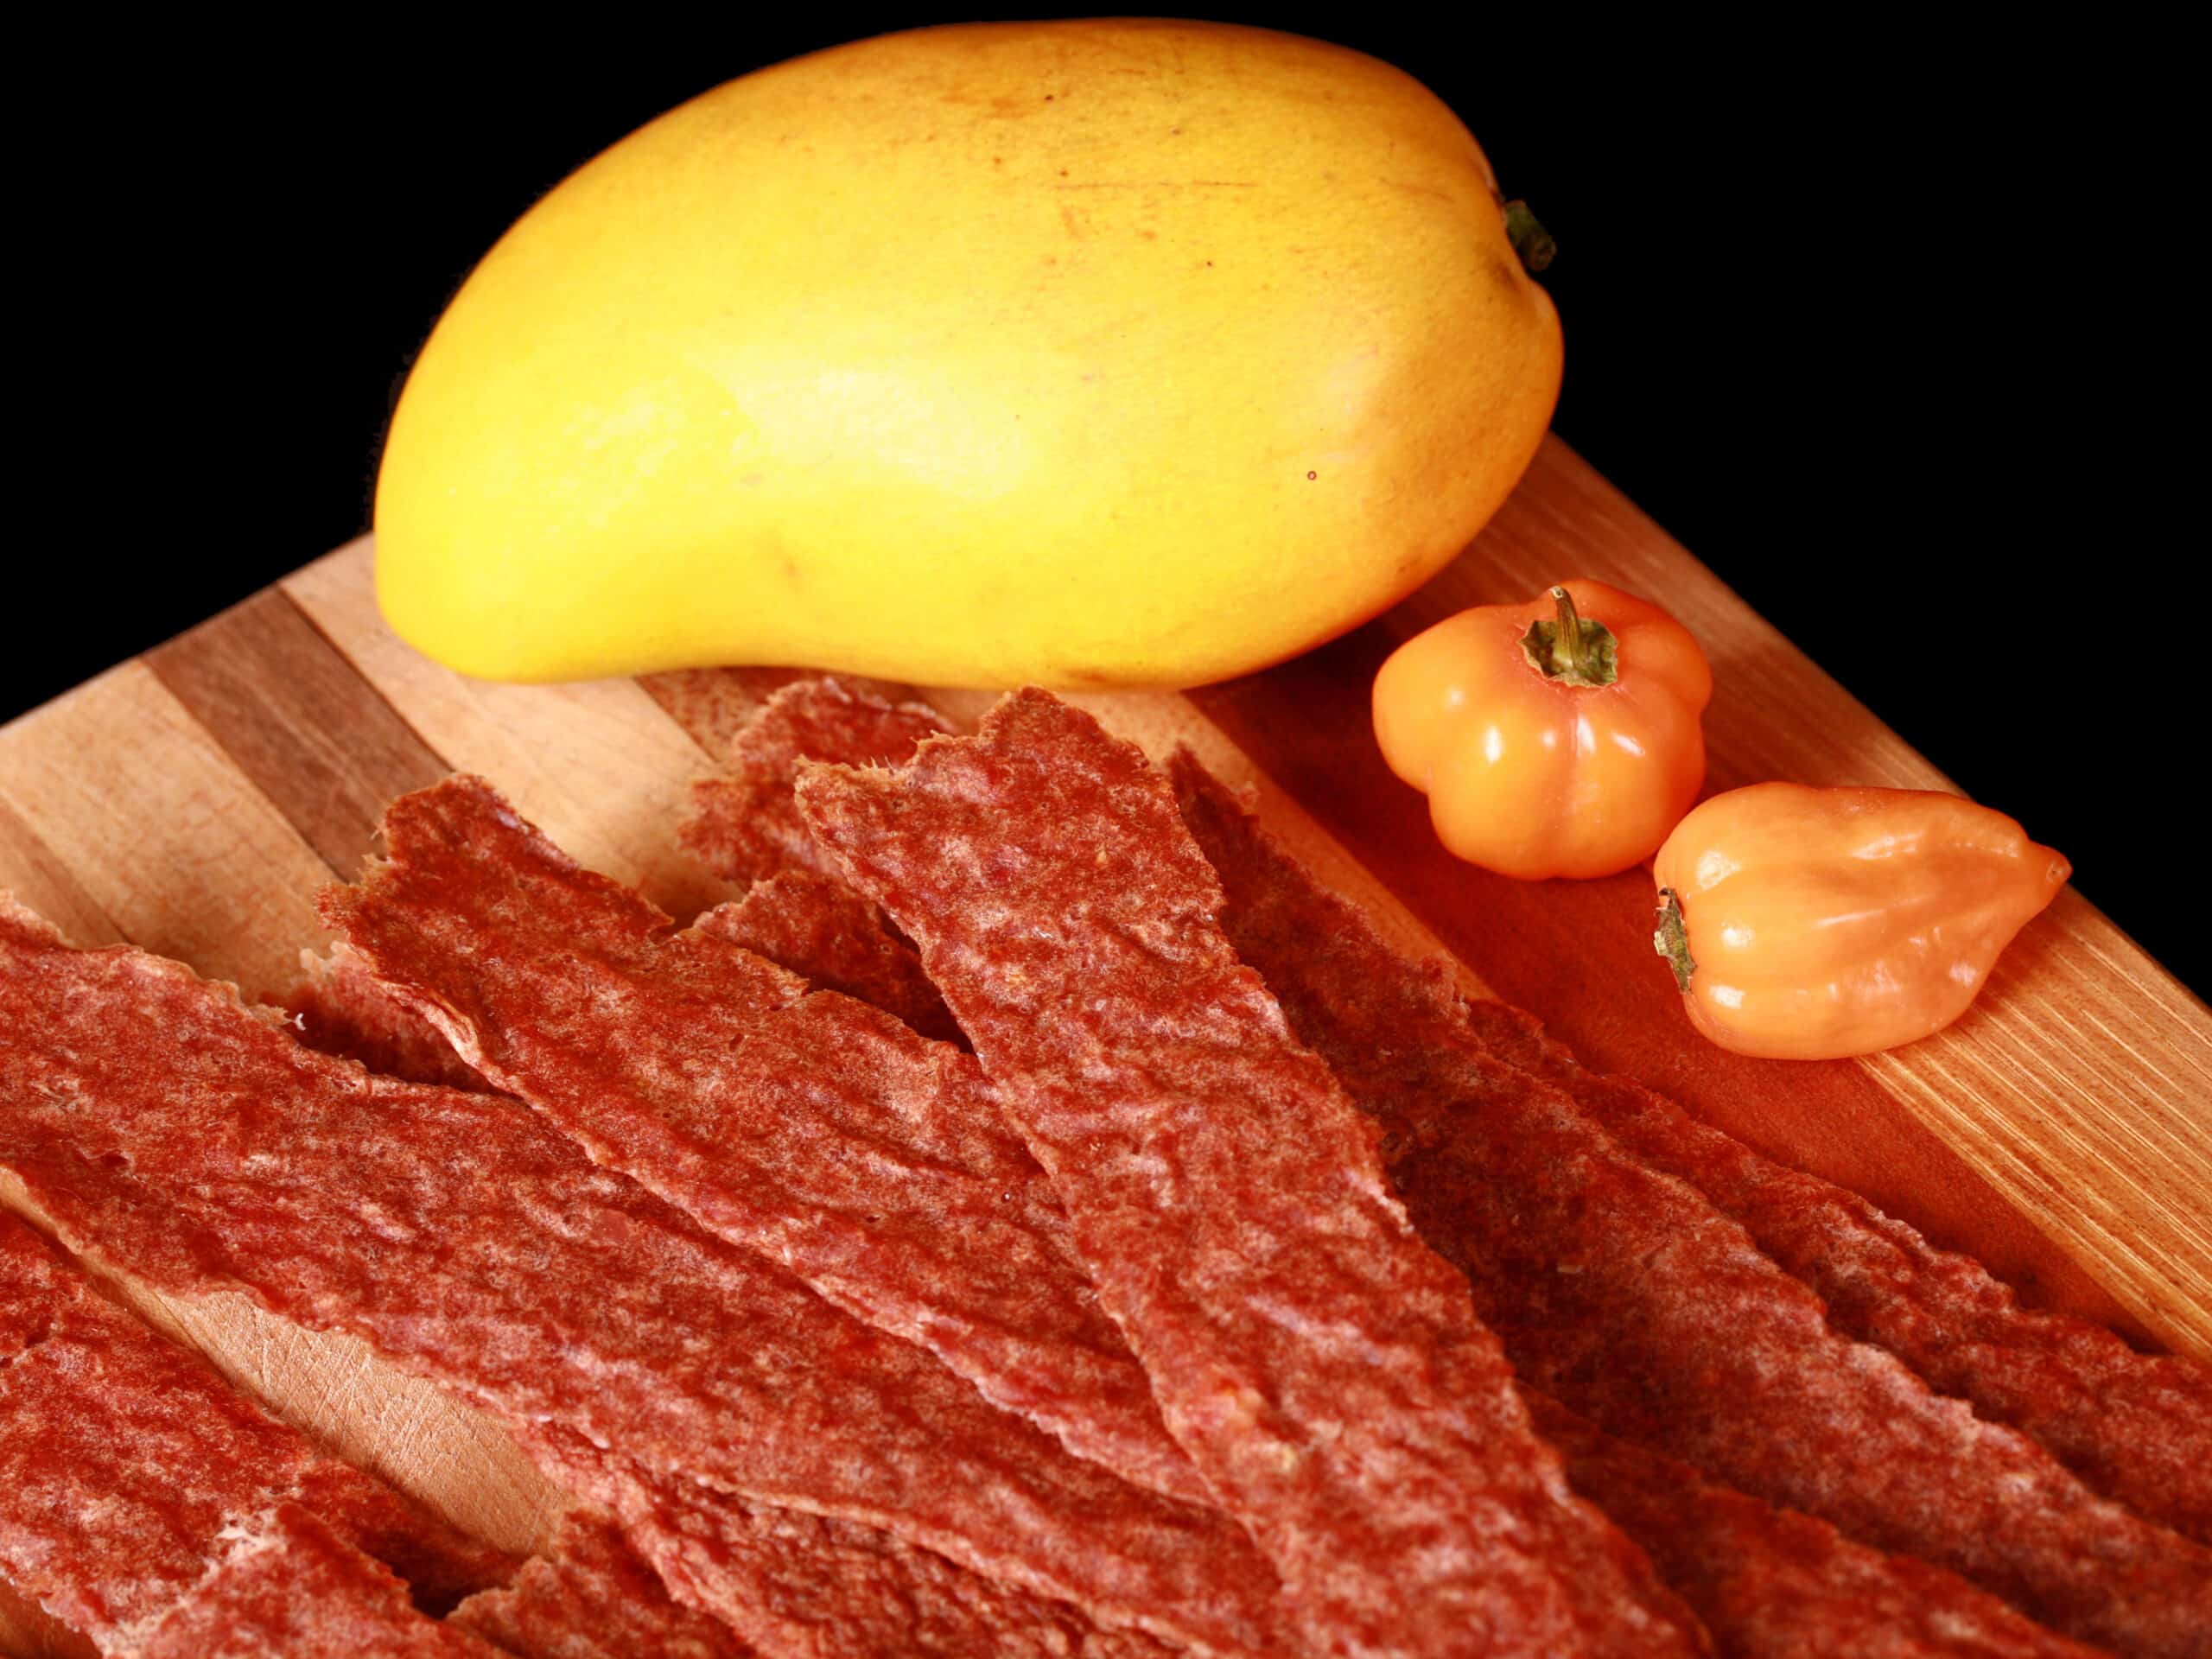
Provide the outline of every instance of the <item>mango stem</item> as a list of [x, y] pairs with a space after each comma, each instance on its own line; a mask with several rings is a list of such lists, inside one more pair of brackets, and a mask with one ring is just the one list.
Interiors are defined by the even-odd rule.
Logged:
[[1533, 275], [1542, 272], [1552, 264], [1557, 251], [1555, 241], [1535, 217], [1526, 202], [1516, 199], [1505, 203], [1503, 209], [1508, 238], [1526, 270]]

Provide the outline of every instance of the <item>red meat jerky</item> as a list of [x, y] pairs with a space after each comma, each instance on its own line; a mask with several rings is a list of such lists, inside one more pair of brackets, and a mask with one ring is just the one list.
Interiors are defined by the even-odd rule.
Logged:
[[682, 842], [713, 872], [730, 881], [748, 882], [797, 868], [836, 874], [801, 817], [792, 795], [800, 763], [833, 753], [854, 765], [893, 765], [908, 760], [918, 742], [951, 729], [937, 712], [919, 703], [894, 704], [851, 690], [834, 679], [813, 678], [785, 685], [766, 699], [739, 733], [725, 760], [728, 775], [703, 780], [694, 786], [694, 811], [681, 830]]
[[479, 1090], [488, 1088], [483, 1078], [458, 1057], [442, 1035], [392, 996], [340, 948], [327, 957], [307, 957], [307, 975], [281, 1002], [302, 1044], [321, 1052], [353, 1059], [374, 1072], [411, 1081]]
[[455, 1610], [448, 1620], [520, 1659], [741, 1659], [752, 1651], [720, 1622], [673, 1602], [659, 1578], [639, 1560], [612, 1522], [601, 1516], [573, 1511], [559, 1522], [548, 1553], [525, 1564], [511, 1585], [472, 1597]]
[[1691, 1187], [1645, 1166], [1556, 1090], [1490, 1057], [1467, 1027], [1465, 1008], [1443, 967], [1397, 957], [1353, 907], [1319, 886], [1187, 756], [1176, 766], [1185, 817], [1225, 883], [1233, 941], [1274, 989], [1292, 1022], [1381, 1122], [1407, 1202], [1427, 1236], [1464, 1268], [1523, 1378], [1629, 1441], [1665, 1452], [1742, 1491], [1827, 1518], [1861, 1541], [1949, 1567], [2064, 1632], [2133, 1653], [2201, 1654], [2212, 1624], [2212, 1553], [2097, 1497], [2018, 1431], [1978, 1420], [1963, 1402], [1938, 1397], [1891, 1355], [1834, 1333], [1816, 1299]]
[[[767, 1254], [847, 1311], [928, 1349], [995, 1402], [1046, 1426], [1072, 1449], [1156, 1491], [1203, 1503], [1209, 1495], [1161, 1424], [1146, 1378], [1092, 1294], [1049, 1185], [987, 1101], [973, 1060], [851, 998], [805, 988], [725, 937], [744, 917], [717, 909], [680, 934], [639, 894], [576, 866], [478, 780], [458, 779], [399, 799], [385, 821], [387, 858], [357, 887], [325, 894], [323, 916], [385, 985], [441, 1027], [470, 1064], [582, 1144], [727, 1239]], [[608, 1041], [608, 1014], [619, 1015], [620, 1041]]]
[[1475, 1317], [1464, 1281], [1421, 1243], [1388, 1187], [1370, 1129], [1318, 1060], [1295, 1045], [1256, 976], [1237, 963], [1213, 920], [1219, 889], [1142, 755], [1054, 698], [1030, 691], [1001, 702], [975, 739], [926, 742], [903, 773], [809, 768], [798, 790], [807, 819], [857, 887], [883, 904], [917, 944], [1014, 1122], [1058, 1191], [1101, 1296], [1147, 1368], [1167, 1424], [1221, 1498], [1274, 1560], [1316, 1648], [1355, 1654], [1667, 1653], [1700, 1647], [1638, 1552], [1567, 1489], [1555, 1456], [1533, 1434], [1495, 1340]]
[[540, 1429], [527, 1435], [534, 1456], [563, 1484], [616, 1510], [630, 1539], [680, 1597], [747, 1634], [765, 1652], [804, 1654], [810, 1659], [956, 1659], [988, 1655], [998, 1659], [1156, 1659], [1175, 1651], [1135, 1630], [1103, 1630], [1067, 1605], [1043, 1599], [963, 1570], [930, 1552], [906, 1547], [855, 1523], [766, 1506], [645, 1477], [634, 1462], [599, 1451], [563, 1430]]
[[117, 1645], [175, 1601], [221, 1554], [226, 1531], [289, 1499], [308, 1505], [353, 1543], [400, 1570], [427, 1604], [441, 1607], [506, 1574], [512, 1562], [432, 1519], [377, 1479], [317, 1450], [300, 1432], [272, 1417], [194, 1354], [162, 1337], [102, 1296], [22, 1223], [0, 1211], [0, 1574], [57, 1618], [105, 1645]]
[[1821, 1296], [1838, 1330], [1892, 1351], [1941, 1392], [1968, 1399], [1983, 1416], [2021, 1428], [2095, 1490], [2202, 1543], [2212, 1542], [2212, 1369], [2183, 1357], [2140, 1355], [2110, 1331], [2078, 1319], [2022, 1308], [2011, 1290], [1970, 1256], [1936, 1249], [1909, 1225], [1883, 1213], [1856, 1193], [1769, 1160], [1631, 1079], [1588, 1072], [1530, 1016], [1497, 1003], [1476, 1001], [1466, 1006], [1468, 1028], [1491, 1054], [1561, 1089], [1636, 1156], [1691, 1185], [1747, 1230], [1762, 1249]]
[[467, 1631], [426, 1617], [410, 1604], [404, 1586], [379, 1564], [341, 1540], [308, 1510], [287, 1503], [251, 1528], [191, 1593], [128, 1651], [143, 1659], [291, 1659], [343, 1656], [347, 1659], [497, 1659], [498, 1650]]
[[806, 978], [821, 988], [837, 991], [882, 1008], [925, 1036], [957, 1041], [958, 1029], [923, 971], [912, 945], [890, 928], [879, 908], [834, 877], [802, 869], [758, 880], [742, 899], [712, 912], [718, 935]]
[[184, 968], [130, 949], [73, 951], [29, 912], [0, 902], [0, 1154], [70, 1242], [180, 1294], [244, 1287], [273, 1311], [315, 1327], [350, 1331], [392, 1359], [520, 1423], [557, 1422], [649, 1465], [772, 1503], [854, 1519], [1097, 1618], [1216, 1652], [1272, 1652], [1274, 1583], [1248, 1541], [1221, 1516], [1130, 1488], [981, 1399], [925, 1355], [842, 1314], [760, 1257], [720, 1242], [625, 1179], [595, 1168], [572, 1143], [512, 1101], [381, 1078], [311, 1050]]
[[1533, 1391], [1527, 1395], [1534, 1422], [1565, 1459], [1571, 1482], [1649, 1551], [1668, 1581], [1704, 1619], [1726, 1656], [1788, 1656], [1789, 1659], [2083, 1659], [2097, 1651], [2050, 1630], [1948, 1572], [1908, 1557], [1891, 1556], [1847, 1541], [1826, 1522], [1706, 1482], [1685, 1465], [1611, 1437], [1563, 1407]]

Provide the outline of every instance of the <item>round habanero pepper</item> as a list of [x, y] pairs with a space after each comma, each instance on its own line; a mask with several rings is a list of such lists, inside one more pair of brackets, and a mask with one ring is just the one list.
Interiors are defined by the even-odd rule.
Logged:
[[2030, 840], [2016, 820], [1957, 796], [1934, 791], [1760, 783], [1706, 800], [1679, 823], [1655, 861], [1661, 901], [1655, 946], [1673, 967], [1691, 1023], [1722, 1048], [1766, 1058], [1834, 1058], [1879, 1052], [1932, 1034], [1958, 1018], [1978, 995], [1997, 957], [2021, 928], [2048, 906], [2072, 874], [2065, 857]]
[[1576, 579], [1527, 605], [1478, 607], [1445, 620], [1401, 646], [1382, 667], [1373, 690], [1376, 736], [1394, 773], [1427, 795], [1437, 835], [1456, 856], [1521, 879], [1608, 876], [1649, 859], [1695, 798], [1706, 770], [1700, 716], [1712, 694], [1712, 671], [1692, 635], [1657, 606], [1599, 582]]

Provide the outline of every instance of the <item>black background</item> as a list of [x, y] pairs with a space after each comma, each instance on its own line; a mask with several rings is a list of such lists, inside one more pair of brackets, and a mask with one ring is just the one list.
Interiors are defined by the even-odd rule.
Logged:
[[[2205, 594], [2200, 528], [2176, 529], [2152, 504], [2194, 461], [2195, 426], [2153, 414], [2186, 390], [2180, 308], [2158, 290], [2169, 246], [2197, 217], [2145, 180], [2160, 149], [2154, 78], [2173, 41], [1927, 33], [1633, 25], [1554, 8], [1534, 22], [1277, 8], [1212, 14], [1327, 35], [1401, 64], [1452, 104], [1561, 245], [1548, 277], [1569, 343], [1559, 431], [1961, 785], [2073, 857], [2080, 887], [2201, 991], [2212, 984], [2194, 806], [2205, 753], [2195, 645]], [[2, 718], [207, 615], [364, 527], [380, 433], [411, 353], [473, 261], [534, 199], [587, 157], [682, 98], [758, 65], [849, 37], [957, 15], [820, 6], [800, 18], [607, 11], [591, 35], [472, 40], [399, 25], [315, 47], [265, 35], [96, 41], [48, 65], [57, 118], [18, 160], [27, 413], [39, 433], [18, 475]]]

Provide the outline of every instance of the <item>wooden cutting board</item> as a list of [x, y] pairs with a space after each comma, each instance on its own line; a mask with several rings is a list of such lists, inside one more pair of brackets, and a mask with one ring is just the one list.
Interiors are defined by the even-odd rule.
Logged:
[[[1336, 644], [1268, 673], [1190, 694], [1128, 694], [1079, 699], [1158, 754], [1188, 741], [1220, 772], [1258, 789], [1264, 817], [1408, 944], [1452, 954], [1469, 982], [1539, 1013], [1594, 1066], [1637, 1073], [1767, 1154], [1855, 1187], [1944, 1244], [1973, 1250], [2035, 1302], [2105, 1319], [2141, 1341], [2212, 1357], [2212, 1013], [2071, 890], [2013, 944], [1978, 1007], [1948, 1032], [1890, 1056], [1827, 1065], [1751, 1061], [1719, 1052], [1688, 1032], [1667, 969], [1650, 952], [1651, 883], [1643, 872], [1595, 883], [1522, 885], [1460, 865], [1436, 845], [1421, 798], [1388, 776], [1368, 733], [1370, 678], [1396, 642], [1467, 604], [1524, 599], [1565, 575], [1588, 575], [1662, 599], [1705, 645], [1719, 686], [1707, 720], [1713, 790], [1765, 779], [1943, 788], [1941, 775], [1555, 439], [1495, 522], [1458, 562], [1398, 608]], [[0, 729], [0, 882], [86, 946], [127, 940], [268, 995], [296, 980], [301, 950], [325, 944], [309, 903], [319, 885], [355, 875], [386, 799], [459, 768], [485, 775], [571, 853], [683, 917], [728, 894], [678, 852], [674, 834], [687, 791], [775, 675], [713, 672], [535, 689], [470, 683], [422, 658], [385, 631], [372, 604], [369, 543], [346, 546], [193, 631]], [[354, 1342], [303, 1332], [232, 1298], [176, 1305], [125, 1283], [123, 1294], [286, 1415], [486, 1537], [517, 1548], [537, 1540], [559, 1503], [493, 1422], [391, 1369]], [[22, 1652], [65, 1651], [41, 1626], [0, 1591], [0, 1641]], [[988, 696], [930, 693], [956, 719], [973, 719]]]

